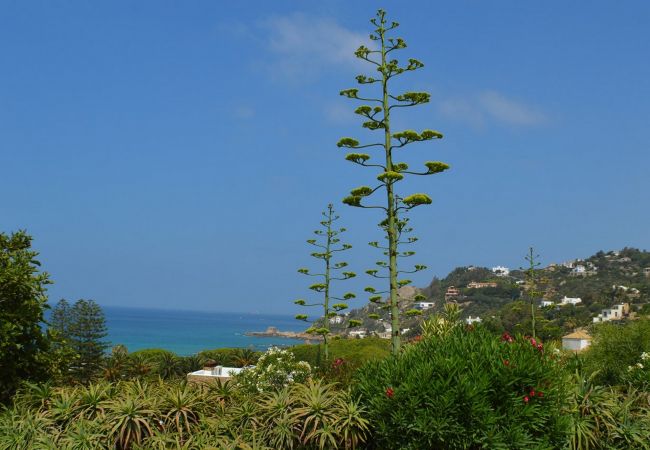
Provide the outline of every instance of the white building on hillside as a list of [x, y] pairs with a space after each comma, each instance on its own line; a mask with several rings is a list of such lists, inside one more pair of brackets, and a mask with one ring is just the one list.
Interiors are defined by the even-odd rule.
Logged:
[[620, 320], [624, 318], [629, 317], [630, 312], [630, 308], [628, 303], [621, 303], [611, 308], [602, 310], [601, 314], [593, 318], [593, 323], [598, 323], [610, 321], [615, 321]]
[[566, 296], [561, 300], [561, 304], [563, 305], [567, 305], [572, 304], [570, 305], [575, 305], [582, 302], [581, 298], [571, 298]]
[[344, 319], [344, 317], [339, 315], [335, 315], [337, 316], [331, 317], [329, 319], [329, 323], [332, 324], [339, 324], [343, 323]]
[[427, 310], [434, 307], [435, 303], [433, 302], [416, 302], [413, 306], [417, 309], [423, 310]]
[[547, 307], [555, 305], [555, 302], [548, 300], [542, 300], [541, 303], [541, 307]]
[[366, 337], [368, 333], [367, 329], [361, 329], [359, 330], [352, 330], [348, 332], [348, 336], [352, 338], [364, 338]]
[[508, 276], [510, 272], [510, 269], [506, 267], [502, 266], [496, 266], [491, 269], [493, 273], [497, 276], [502, 277]]

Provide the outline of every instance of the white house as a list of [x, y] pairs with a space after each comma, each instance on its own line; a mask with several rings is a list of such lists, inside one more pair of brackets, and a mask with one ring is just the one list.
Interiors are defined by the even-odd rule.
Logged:
[[575, 274], [585, 274], [586, 272], [586, 267], [583, 265], [579, 264], [574, 267], [572, 271]]
[[610, 321], [617, 321], [629, 316], [630, 309], [628, 303], [621, 303], [611, 308], [602, 310], [601, 314], [593, 318], [593, 323], [598, 323]]
[[186, 374], [188, 382], [217, 382], [217, 380], [223, 381], [229, 381], [232, 377], [246, 369], [240, 368], [226, 367], [217, 365], [215, 366], [205, 366], [203, 369]]
[[579, 330], [562, 337], [562, 345], [563, 349], [577, 352], [582, 350], [588, 347], [591, 343], [591, 336], [583, 330]]
[[581, 298], [571, 298], [566, 296], [561, 300], [561, 304], [563, 305], [567, 305], [570, 304], [575, 305], [582, 302]]
[[555, 305], [555, 302], [548, 300], [542, 300], [541, 303], [541, 307], [547, 307]]
[[482, 321], [482, 320], [479, 316], [475, 317], [473, 317], [470, 315], [469, 317], [465, 319], [465, 321], [467, 325], [471, 325], [475, 323], [481, 323]]
[[332, 324], [341, 324], [344, 320], [343, 316], [337, 315], [333, 317], [330, 317], [329, 319], [329, 323]]
[[493, 273], [497, 276], [502, 277], [508, 276], [510, 272], [510, 269], [506, 267], [502, 266], [496, 266], [491, 269]]
[[352, 330], [348, 332], [349, 337], [354, 338], [365, 338], [367, 335], [367, 329], [362, 329], [358, 330]]
[[434, 307], [435, 303], [433, 302], [416, 302], [414, 306], [415, 306], [415, 308], [422, 310], [427, 310]]

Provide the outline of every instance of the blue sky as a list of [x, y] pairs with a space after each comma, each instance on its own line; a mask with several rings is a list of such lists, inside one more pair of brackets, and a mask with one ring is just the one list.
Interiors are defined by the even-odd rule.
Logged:
[[[370, 183], [376, 174], [346, 162], [335, 144], [341, 136], [366, 137], [351, 110], [357, 105], [338, 96], [339, 90], [355, 86], [354, 75], [368, 70], [351, 55], [368, 38], [369, 20], [381, 3], [368, 1], [143, 2], [37, 2], [0, 0], [0, 189], [0, 231], [29, 230], [45, 268], [52, 276], [51, 298], [92, 298], [102, 304], [203, 310], [293, 312], [292, 299], [306, 296], [310, 280], [295, 271], [310, 264], [308, 240], [328, 202], [336, 203], [353, 249], [346, 255], [351, 267], [361, 274], [381, 256], [365, 242], [379, 238], [377, 213], [339, 204], [350, 188]], [[435, 202], [410, 214], [419, 241], [413, 261], [430, 266], [413, 280], [420, 286], [462, 264], [521, 266], [528, 246], [535, 245], [545, 264], [625, 246], [649, 248], [650, 140], [650, 4], [644, 1], [610, 2], [450, 2], [384, 2], [391, 18], [402, 23], [398, 34], [410, 44], [398, 57], [421, 59], [426, 67], [397, 81], [396, 89], [431, 91], [432, 102], [394, 118], [397, 128], [433, 128], [444, 133], [445, 139], [408, 148], [406, 161], [443, 160], [453, 167], [448, 173], [402, 183], [401, 193], [427, 192]], [[364, 275], [340, 288], [359, 291], [370, 282]]]

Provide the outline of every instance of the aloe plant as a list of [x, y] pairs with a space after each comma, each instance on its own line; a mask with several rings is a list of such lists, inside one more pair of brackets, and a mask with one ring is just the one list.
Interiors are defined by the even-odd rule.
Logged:
[[[340, 218], [335, 212], [332, 204], [329, 204], [326, 211], [322, 213], [324, 219], [319, 223], [323, 229], [314, 230], [314, 234], [322, 240], [310, 239], [306, 242], [319, 249], [311, 253], [311, 256], [322, 261], [324, 267], [318, 272], [311, 271], [307, 268], [298, 269], [299, 273], [319, 279], [319, 281], [309, 286], [311, 290], [322, 295], [322, 300], [308, 303], [305, 299], [298, 299], [293, 303], [303, 306], [313, 306], [322, 307], [322, 315], [312, 321], [312, 325], [307, 332], [322, 336], [324, 358], [326, 362], [329, 357], [328, 341], [330, 332], [330, 319], [337, 316], [340, 312], [348, 308], [348, 304], [343, 302], [356, 298], [356, 294], [349, 292], [340, 297], [332, 296], [332, 285], [334, 281], [341, 281], [356, 277], [355, 273], [345, 269], [349, 263], [342, 261], [334, 262], [334, 257], [337, 253], [345, 251], [351, 248], [351, 244], [341, 243], [339, 235], [347, 230], [343, 228], [335, 228], [333, 223]], [[309, 322], [309, 316], [305, 314], [297, 314], [296, 319]]]
[[[392, 53], [407, 47], [406, 42], [400, 37], [394, 38], [387, 36], [400, 25], [396, 22], [388, 23], [385, 11], [379, 10], [371, 22], [376, 27], [370, 37], [378, 46], [372, 49], [362, 45], [355, 52], [356, 57], [370, 64], [379, 74], [374, 76], [360, 75], [355, 78], [360, 85], [380, 85], [379, 97], [370, 97], [362, 96], [357, 88], [342, 90], [340, 95], [367, 103], [355, 109], [355, 113], [367, 119], [362, 123], [363, 128], [372, 131], [378, 130], [383, 132], [383, 141], [361, 144], [357, 139], [349, 137], [340, 139], [337, 146], [356, 151], [345, 156], [346, 160], [363, 167], [367, 167], [380, 170], [377, 179], [379, 184], [374, 187], [363, 186], [353, 189], [343, 202], [351, 206], [379, 210], [384, 213], [388, 242], [390, 310], [392, 325], [392, 350], [395, 354], [400, 350], [398, 280], [398, 228], [400, 213], [418, 206], [432, 203], [431, 197], [423, 193], [416, 193], [403, 197], [400, 205], [396, 203], [397, 195], [396, 188], [398, 183], [404, 181], [406, 175], [427, 176], [443, 172], [449, 168], [448, 164], [438, 161], [425, 161], [423, 171], [411, 171], [407, 163], [394, 160], [394, 153], [413, 143], [441, 139], [442, 133], [428, 129], [418, 132], [413, 130], [393, 131], [391, 127], [392, 113], [398, 109], [411, 107], [428, 103], [431, 95], [425, 92], [407, 92], [395, 95], [389, 85], [395, 77], [423, 68], [423, 63], [413, 58], [409, 59], [406, 65], [400, 66], [398, 60], [392, 58]], [[385, 203], [371, 205], [365, 204], [366, 199], [378, 191], [385, 191]], [[378, 147], [384, 151], [376, 163], [369, 154], [357, 152], [361, 149]]]

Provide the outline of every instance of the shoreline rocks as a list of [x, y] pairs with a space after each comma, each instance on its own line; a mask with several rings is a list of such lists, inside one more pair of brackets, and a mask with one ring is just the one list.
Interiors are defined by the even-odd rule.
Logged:
[[311, 334], [303, 332], [285, 331], [281, 331], [276, 328], [278, 327], [269, 326], [266, 331], [249, 331], [243, 334], [247, 336], [258, 337], [279, 337], [291, 339], [295, 339], [311, 341], [318, 341], [323, 340], [321, 336]]

